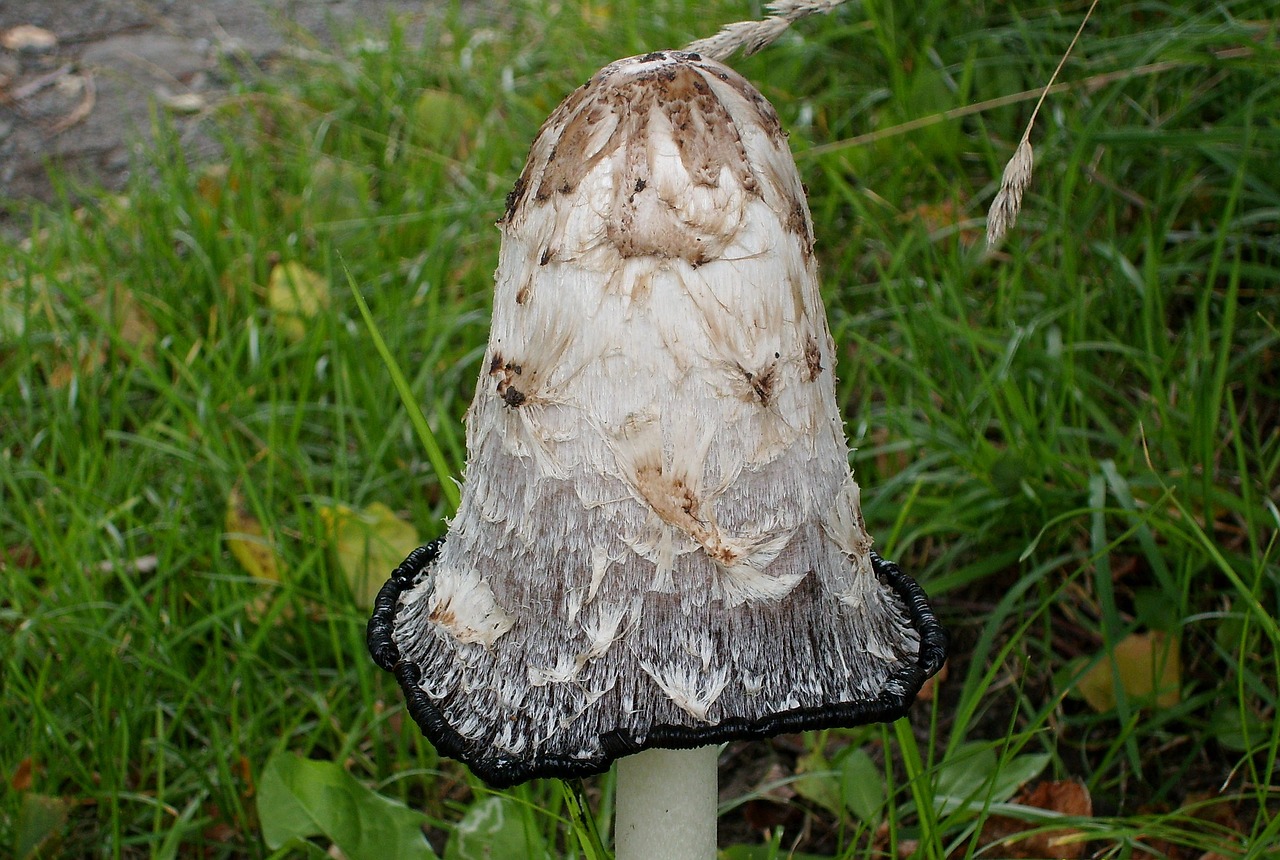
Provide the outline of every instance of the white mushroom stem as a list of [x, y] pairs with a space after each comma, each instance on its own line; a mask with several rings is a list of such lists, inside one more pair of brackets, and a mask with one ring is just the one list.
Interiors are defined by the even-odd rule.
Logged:
[[718, 745], [685, 750], [651, 749], [619, 760], [616, 799], [615, 847], [617, 860], [714, 860], [716, 855], [717, 783]]

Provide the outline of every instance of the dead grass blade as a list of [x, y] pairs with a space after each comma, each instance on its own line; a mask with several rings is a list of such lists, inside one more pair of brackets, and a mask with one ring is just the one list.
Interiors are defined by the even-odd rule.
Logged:
[[685, 49], [716, 60], [724, 60], [740, 48], [747, 55], [755, 53], [773, 42], [796, 21], [815, 14], [827, 14], [849, 0], [777, 0], [766, 6], [771, 15], [763, 20], [737, 22], [726, 25], [715, 35], [690, 43]]

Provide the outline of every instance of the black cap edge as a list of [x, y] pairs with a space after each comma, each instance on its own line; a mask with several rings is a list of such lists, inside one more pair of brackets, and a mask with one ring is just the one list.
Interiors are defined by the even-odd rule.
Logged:
[[419, 666], [402, 660], [392, 636], [400, 595], [418, 582], [438, 556], [443, 538], [414, 550], [394, 572], [378, 594], [367, 630], [367, 646], [376, 664], [395, 675], [406, 697], [408, 711], [423, 733], [441, 755], [465, 762], [478, 777], [494, 788], [504, 788], [536, 778], [576, 778], [606, 772], [615, 759], [651, 748], [692, 748], [731, 740], [760, 739], [782, 734], [829, 728], [846, 728], [877, 722], [890, 722], [905, 715], [926, 680], [939, 670], [946, 658], [947, 635], [932, 612], [925, 591], [893, 563], [871, 552], [874, 569], [905, 602], [921, 644], [915, 662], [893, 673], [880, 696], [870, 701], [789, 710], [755, 721], [732, 717], [714, 725], [695, 727], [668, 725], [653, 726], [643, 744], [616, 732], [600, 737], [605, 755], [589, 760], [546, 755], [530, 760], [492, 756], [492, 749], [483, 748], [484, 758], [476, 758], [474, 745], [454, 730], [419, 685], [421, 677]]

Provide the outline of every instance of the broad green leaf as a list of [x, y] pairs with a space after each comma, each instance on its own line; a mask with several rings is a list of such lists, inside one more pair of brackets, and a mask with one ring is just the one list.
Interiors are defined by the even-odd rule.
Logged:
[[385, 504], [376, 501], [360, 512], [344, 505], [320, 507], [319, 513], [325, 524], [327, 534], [339, 567], [358, 605], [363, 608], [370, 608], [378, 592], [391, 573], [420, 543], [417, 531], [411, 524], [402, 520]]
[[884, 772], [862, 749], [853, 748], [841, 758], [838, 765], [841, 793], [844, 805], [864, 822], [877, 823], [886, 801]]
[[797, 794], [817, 804], [836, 815], [842, 814], [843, 808], [841, 793], [841, 783], [831, 764], [818, 748], [799, 758], [796, 765], [796, 778], [792, 785]]
[[71, 806], [70, 802], [61, 798], [29, 792], [23, 793], [14, 830], [14, 857], [20, 860], [45, 856], [55, 856], [57, 846], [61, 840]]
[[418, 860], [436, 857], [421, 831], [425, 816], [371, 790], [334, 762], [309, 760], [289, 752], [274, 754], [264, 768], [258, 784], [257, 809], [264, 840], [271, 850], [317, 837], [325, 837], [349, 860]]
[[1242, 713], [1238, 702], [1222, 701], [1214, 709], [1208, 723], [1211, 730], [1207, 733], [1225, 748], [1239, 752], [1252, 752], [1267, 742], [1270, 737], [1269, 727], [1261, 717], [1251, 711], [1246, 711]]
[[330, 305], [330, 287], [326, 278], [295, 261], [275, 265], [270, 274], [267, 292], [267, 299], [275, 326], [292, 342], [300, 341], [305, 335], [308, 322]]
[[945, 815], [960, 808], [968, 801], [985, 797], [984, 788], [994, 775], [997, 764], [996, 753], [987, 743], [968, 743], [961, 745], [942, 762], [938, 774], [935, 797], [938, 814]]
[[1111, 710], [1117, 703], [1117, 682], [1127, 699], [1141, 706], [1169, 707], [1180, 701], [1181, 673], [1178, 639], [1159, 631], [1130, 634], [1117, 644], [1110, 657], [1099, 660], [1078, 682], [1078, 690], [1092, 708], [1099, 713]]
[[1008, 800], [1023, 786], [1038, 776], [1052, 760], [1049, 754], [1038, 753], [1018, 755], [1000, 765], [991, 794], [991, 802], [1003, 802]]
[[994, 748], [987, 743], [975, 742], [962, 745], [943, 763], [939, 772], [936, 794], [938, 814], [944, 815], [964, 807], [977, 809], [987, 804], [1005, 802], [1015, 794], [1018, 789], [1041, 773], [1051, 760], [1048, 754], [1026, 754], [1000, 760]]
[[1158, 588], [1138, 588], [1133, 595], [1136, 618], [1146, 628], [1168, 632], [1176, 630], [1180, 622], [1177, 605], [1166, 592]]
[[248, 510], [241, 492], [234, 487], [228, 497], [224, 521], [225, 537], [229, 549], [245, 571], [256, 579], [272, 582], [280, 581], [285, 567], [271, 539], [267, 536], [261, 523]]
[[530, 808], [507, 796], [495, 795], [475, 804], [455, 827], [445, 849], [444, 860], [545, 860], [549, 856], [544, 842], [536, 827]]

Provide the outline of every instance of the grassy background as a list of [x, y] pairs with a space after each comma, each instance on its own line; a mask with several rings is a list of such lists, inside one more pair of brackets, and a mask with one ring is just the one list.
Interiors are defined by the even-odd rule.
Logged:
[[[902, 124], [1045, 83], [1088, 4], [1024, 7], [1003, 2], [868, 2], [806, 23], [760, 56], [733, 61], [779, 108], [810, 192], [845, 412], [868, 523], [881, 551], [922, 580], [954, 636], [948, 678], [908, 722], [731, 747], [725, 754], [722, 843], [740, 857], [819, 855], [1017, 856], [996, 815], [1034, 816], [1009, 800], [1019, 782], [1079, 778], [1092, 797], [1092, 814], [1070, 819], [1091, 856], [1258, 856], [1280, 842], [1277, 609], [1280, 602], [1280, 83], [1275, 10], [1265, 1], [1104, 4], [1062, 74], [1077, 85], [1050, 98], [1034, 136], [1038, 165], [1019, 223], [998, 255], [981, 254], [983, 215], [1034, 102], [1023, 100], [916, 127]], [[424, 455], [345, 285], [348, 266], [458, 475], [465, 457], [461, 423], [482, 355], [502, 204], [540, 121], [568, 91], [612, 58], [682, 43], [761, 10], [750, 3], [612, 2], [514, 6], [483, 28], [457, 14], [418, 47], [395, 25], [242, 84], [208, 118], [226, 144], [219, 164], [190, 167], [165, 133], [129, 193], [33, 213], [30, 240], [0, 247], [0, 768], [0, 846], [49, 834], [46, 850], [74, 856], [261, 856], [257, 787], [266, 762], [280, 750], [342, 763], [359, 781], [425, 812], [435, 848], [489, 796], [463, 769], [438, 759], [404, 715], [397, 688], [364, 654], [365, 617], [335, 557], [320, 510], [386, 502], [428, 539], [442, 533], [442, 479]], [[588, 825], [570, 825], [573, 795], [541, 782], [512, 793], [528, 855], [581, 856]], [[328, 279], [328, 304], [288, 318], [268, 301], [271, 270], [294, 261]], [[1125, 642], [1172, 643], [1172, 694], [1144, 698]], [[253, 576], [232, 552], [234, 535], [257, 524], [277, 563], [277, 583]], [[608, 777], [581, 786], [607, 833]], [[1094, 666], [1113, 702], [1091, 707], [1078, 693]], [[450, 856], [473, 857], [455, 836]]]

